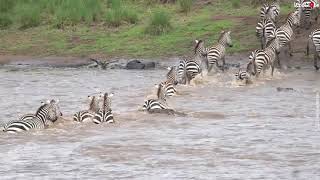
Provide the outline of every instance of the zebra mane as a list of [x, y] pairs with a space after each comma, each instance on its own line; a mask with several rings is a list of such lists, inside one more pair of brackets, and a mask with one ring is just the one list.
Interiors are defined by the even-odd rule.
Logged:
[[108, 97], [108, 93], [106, 93], [104, 94], [103, 105], [103, 111], [106, 111], [110, 109], [108, 99], [109, 101]]
[[203, 40], [198, 40], [198, 41], [194, 49], [194, 54], [197, 54], [197, 50], [200, 45], [201, 42], [202, 44]]
[[38, 109], [35, 114], [36, 115], [39, 113], [41, 113], [39, 112], [50, 104], [44, 103], [46, 104], [41, 105]]
[[224, 36], [226, 32], [227, 34], [227, 31], [223, 31], [223, 33], [222, 31], [218, 39], [218, 42], [220, 42], [220, 41]]

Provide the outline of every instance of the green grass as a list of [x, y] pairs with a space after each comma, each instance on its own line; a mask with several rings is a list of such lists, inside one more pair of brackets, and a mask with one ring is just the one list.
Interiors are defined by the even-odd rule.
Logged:
[[[210, 5], [200, 5], [195, 1], [191, 11], [187, 14], [181, 12], [181, 7], [178, 1], [176, 4], [145, 3], [152, 0], [125, 0], [121, 1], [113, 0], [62, 0], [49, 1], [43, 0], [26, 0], [22, 2], [33, 2], [37, 1], [40, 11], [40, 15], [33, 12], [26, 12], [33, 15], [26, 15], [24, 18], [40, 17], [40, 21], [34, 20], [38, 24], [25, 26], [24, 29], [20, 29], [22, 23], [22, 19], [18, 20], [24, 12], [19, 12], [18, 14], [10, 13], [22, 8], [19, 6], [14, 6], [9, 4], [10, 8], [5, 12], [0, 13], [0, 28], [5, 30], [0, 30], [0, 52], [4, 52], [8, 54], [35, 55], [88, 56], [92, 54], [102, 54], [108, 56], [117, 56], [133, 58], [138, 57], [150, 58], [187, 55], [193, 47], [195, 39], [201, 39], [205, 40], [206, 47], [212, 45], [217, 41], [221, 30], [232, 30], [231, 36], [234, 44], [233, 48], [228, 48], [228, 53], [233, 53], [247, 51], [260, 46], [255, 36], [255, 18], [259, 13], [259, 8], [245, 5], [235, 8], [232, 1], [219, 1]], [[251, 24], [243, 24], [245, 17], [253, 17]], [[285, 5], [281, 7], [285, 13], [290, 10], [290, 5]], [[10, 21], [5, 27], [1, 26], [6, 19]]]
[[179, 5], [182, 12], [187, 13], [191, 10], [193, 3], [194, 0], [178, 0]]

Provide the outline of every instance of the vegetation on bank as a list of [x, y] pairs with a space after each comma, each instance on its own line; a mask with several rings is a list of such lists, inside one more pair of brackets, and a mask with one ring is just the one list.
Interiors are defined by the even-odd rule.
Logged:
[[[207, 46], [216, 41], [221, 30], [228, 29], [232, 30], [234, 47], [229, 49], [230, 52], [239, 52], [258, 47], [258, 42], [255, 36], [255, 22], [260, 8], [252, 6], [250, 0], [245, 1], [235, 0], [228, 1], [220, 0], [179, 0], [169, 3], [163, 3], [158, 0], [0, 0], [0, 53], [31, 55], [62, 55], [85, 56], [93, 54], [99, 54], [109, 56], [134, 57], [158, 57], [187, 55], [192, 47], [195, 39], [204, 39]], [[285, 4], [282, 8], [282, 14], [286, 14], [292, 8], [290, 4]]]

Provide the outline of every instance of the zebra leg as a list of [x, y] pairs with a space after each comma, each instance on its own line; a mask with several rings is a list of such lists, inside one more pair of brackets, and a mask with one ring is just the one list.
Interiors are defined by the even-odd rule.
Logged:
[[213, 67], [213, 65], [211, 63], [208, 68], [208, 72], [212, 72], [211, 71]]
[[289, 51], [289, 55], [292, 56], [293, 56], [292, 51], [291, 41], [288, 42]]
[[315, 53], [314, 56], [314, 67], [317, 69], [315, 70], [319, 70], [318, 61], [319, 57], [319, 53]]
[[225, 67], [225, 56], [223, 56], [222, 59], [222, 71], [224, 71]]
[[279, 56], [280, 53], [276, 53], [276, 59], [278, 63], [279, 69], [281, 69], [281, 64]]
[[271, 75], [273, 78], [274, 68], [274, 63], [271, 63]]

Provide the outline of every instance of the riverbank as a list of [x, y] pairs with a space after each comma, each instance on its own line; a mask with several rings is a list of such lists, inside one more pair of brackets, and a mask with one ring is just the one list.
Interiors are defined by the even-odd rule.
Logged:
[[[260, 46], [255, 35], [255, 28], [259, 11], [259, 7], [253, 7], [248, 3], [242, 3], [235, 7], [231, 1], [207, 0], [196, 1], [189, 13], [183, 13], [177, 3], [169, 4], [156, 4], [147, 5], [141, 2], [129, 3], [125, 6], [136, 10], [138, 17], [137, 23], [124, 23], [117, 27], [113, 27], [102, 21], [86, 23], [86, 22], [69, 25], [57, 28], [54, 22], [47, 13], [42, 16], [48, 16], [49, 20], [45, 19], [38, 26], [23, 29], [16, 27], [19, 25], [13, 25], [9, 28], [0, 30], [0, 54], [5, 55], [44, 56], [63, 56], [84, 57], [97, 56], [112, 58], [116, 57], [129, 58], [161, 58], [181, 56], [190, 54], [195, 39], [204, 39], [207, 46], [216, 42], [221, 30], [232, 30], [233, 47], [228, 49], [228, 53], [233, 53], [246, 52]], [[150, 16], [162, 9], [170, 18], [171, 29], [167, 32], [160, 35], [151, 35], [145, 32], [150, 20]], [[290, 3], [283, 4], [281, 14], [283, 20], [292, 8]]]

